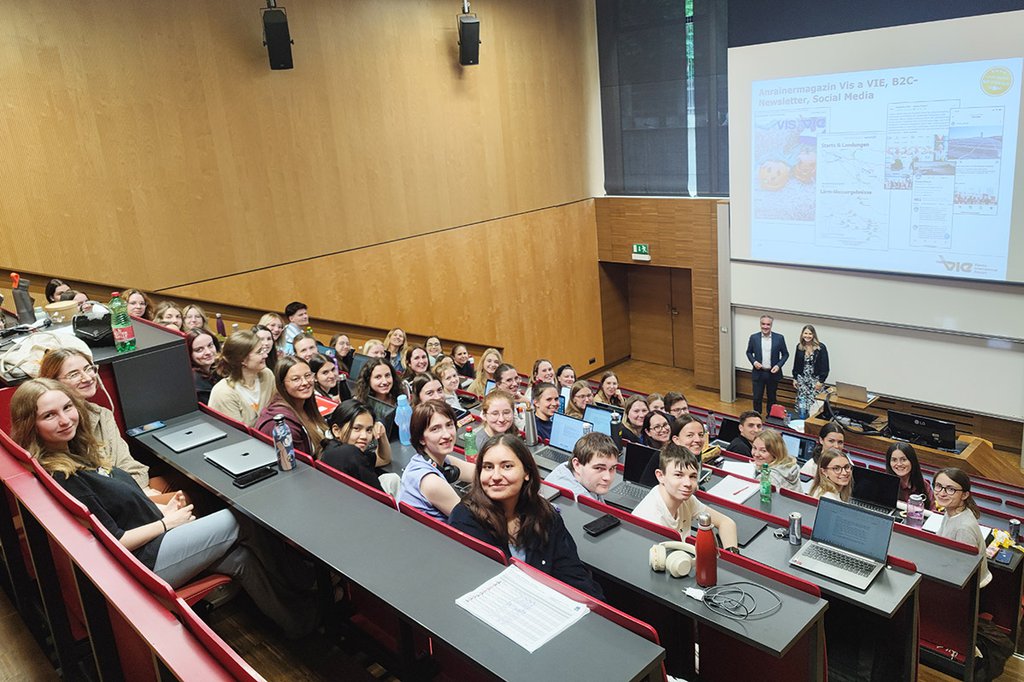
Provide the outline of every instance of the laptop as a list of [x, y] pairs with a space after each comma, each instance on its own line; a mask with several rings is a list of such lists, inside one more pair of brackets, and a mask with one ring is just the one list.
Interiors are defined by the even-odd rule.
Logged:
[[389, 441], [395, 441], [398, 437], [398, 431], [395, 419], [396, 407], [372, 397], [370, 399], [370, 407], [374, 414], [375, 421], [379, 421], [384, 425]]
[[558, 412], [564, 413], [570, 401], [571, 387], [563, 387], [560, 389], [559, 400], [559, 407]]
[[560, 464], [570, 461], [574, 447], [579, 439], [589, 430], [593, 430], [593, 424], [580, 419], [573, 418], [556, 412], [551, 418], [551, 436], [548, 445], [534, 452], [534, 459], [541, 468], [552, 470]]
[[496, 382], [492, 380], [487, 380], [485, 384], [485, 388], [484, 393], [485, 396], [489, 394], [493, 390], [494, 390], [496, 386]]
[[358, 379], [363, 368], [371, 358], [365, 355], [357, 353], [353, 353], [353, 356], [350, 370], [348, 375], [354, 383]]
[[725, 446], [732, 442], [734, 439], [740, 435], [739, 426], [739, 420], [728, 417], [723, 417], [719, 430], [716, 436], [716, 443]]
[[851, 503], [881, 513], [891, 515], [895, 513], [899, 492], [900, 478], [890, 473], [872, 470], [866, 467], [853, 466], [853, 490]]
[[597, 407], [612, 412], [618, 416], [619, 422], [623, 420], [625, 413], [625, 411], [623, 407], [598, 401], [594, 401], [592, 404]]
[[226, 433], [210, 424], [203, 422], [173, 431], [154, 435], [155, 439], [177, 453], [192, 449], [220, 439], [226, 437]]
[[594, 431], [600, 433], [610, 436], [618, 448], [622, 448], [619, 415], [614, 412], [595, 405], [588, 405], [585, 410], [583, 416], [584, 421], [592, 423]]
[[782, 434], [782, 439], [788, 454], [794, 458], [799, 459], [801, 454], [804, 440], [796, 436], [786, 434]]
[[625, 458], [623, 474], [623, 480], [608, 491], [603, 498], [605, 502], [632, 512], [653, 487], [642, 482], [643, 476], [652, 460], [660, 456], [660, 450], [632, 442], [627, 442], [625, 449]]
[[277, 465], [277, 454], [274, 446], [254, 439], [250, 439], [243, 442], [237, 443], [204, 453], [204, 459], [233, 477], [237, 477], [248, 472], [270, 465]]
[[837, 381], [836, 386], [837, 396], [843, 399], [864, 403], [868, 403], [873, 396], [869, 396], [867, 392], [866, 387]]
[[811, 537], [790, 560], [791, 565], [817, 574], [860, 590], [866, 590], [885, 564], [894, 521], [893, 517], [828, 498], [820, 498]]

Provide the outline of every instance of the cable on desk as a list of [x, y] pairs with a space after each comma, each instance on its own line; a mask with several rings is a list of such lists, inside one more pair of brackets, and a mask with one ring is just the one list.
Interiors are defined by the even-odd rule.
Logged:
[[[702, 598], [703, 603], [710, 609], [720, 615], [737, 620], [750, 620], [762, 618], [769, 616], [781, 609], [782, 601], [776, 593], [766, 587], [750, 582], [742, 581], [714, 586], [706, 589]], [[741, 588], [741, 585], [767, 593], [775, 603], [770, 607], [757, 611], [757, 600], [753, 594]]]

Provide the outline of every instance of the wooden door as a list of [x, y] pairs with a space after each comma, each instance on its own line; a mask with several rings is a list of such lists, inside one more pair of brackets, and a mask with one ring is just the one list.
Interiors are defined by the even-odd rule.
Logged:
[[672, 268], [670, 274], [672, 340], [673, 360], [672, 364], [677, 367], [692, 370], [694, 369], [694, 339], [691, 270], [686, 269]]
[[671, 301], [671, 272], [669, 268], [641, 266], [630, 268], [628, 278], [631, 355], [633, 359], [671, 366], [673, 362], [673, 355]]

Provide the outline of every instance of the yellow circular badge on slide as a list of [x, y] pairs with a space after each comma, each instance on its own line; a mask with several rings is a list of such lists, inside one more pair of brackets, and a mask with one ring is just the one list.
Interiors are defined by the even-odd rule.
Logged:
[[987, 94], [991, 96], [999, 96], [1005, 94], [1011, 87], [1013, 83], [1013, 78], [1011, 72], [1006, 67], [992, 67], [985, 71], [980, 80], [981, 89]]

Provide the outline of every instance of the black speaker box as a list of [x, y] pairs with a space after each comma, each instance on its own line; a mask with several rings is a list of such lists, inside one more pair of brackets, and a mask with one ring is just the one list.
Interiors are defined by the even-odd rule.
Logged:
[[264, 38], [268, 53], [270, 68], [274, 70], [291, 69], [293, 65], [291, 43], [286, 14], [282, 9], [268, 9], [262, 13], [264, 29]]
[[459, 48], [459, 61], [461, 65], [475, 65], [479, 63], [480, 25], [479, 19], [473, 15], [464, 14], [458, 16]]

